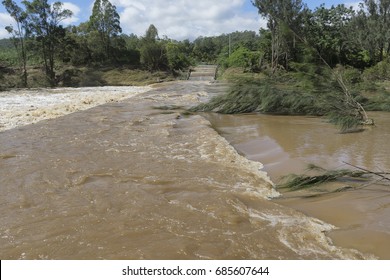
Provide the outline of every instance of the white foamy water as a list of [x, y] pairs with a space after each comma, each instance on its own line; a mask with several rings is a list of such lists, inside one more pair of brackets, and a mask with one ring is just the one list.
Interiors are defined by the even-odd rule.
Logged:
[[15, 90], [0, 92], [0, 131], [2, 131], [16, 127], [38, 122], [44, 119], [50, 119], [110, 102], [114, 102], [133, 97], [138, 94], [146, 92], [152, 88], [148, 86], [140, 87], [129, 86], [121, 87], [106, 86], [108, 87], [65, 88], [49, 89]]

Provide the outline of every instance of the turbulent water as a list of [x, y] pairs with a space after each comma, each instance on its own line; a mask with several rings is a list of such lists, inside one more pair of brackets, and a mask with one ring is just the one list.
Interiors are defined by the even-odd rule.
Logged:
[[212, 128], [210, 122], [199, 115], [180, 115], [180, 106], [186, 107], [197, 104], [223, 89], [220, 85], [202, 81], [188, 81], [168, 84], [120, 102], [107, 104], [53, 119], [0, 132], [0, 230], [0, 259], [7, 259], [340, 259], [372, 258], [371, 254], [362, 254], [358, 251], [335, 246], [324, 233], [332, 230], [333, 226], [276, 203], [269, 198], [279, 196], [265, 172], [258, 170], [263, 166], [239, 155], [233, 147]]
[[74, 112], [87, 109], [102, 104], [122, 100], [150, 90], [150, 87], [118, 87], [110, 86], [108, 87], [95, 87], [73, 88], [42, 89], [26, 90], [16, 90], [4, 92], [0, 92], [0, 131], [10, 129], [19, 126], [37, 122], [44, 119], [51, 119]]
[[[368, 127], [363, 133], [340, 134], [336, 128], [322, 119], [307, 117], [275, 116], [263, 115], [226, 115], [210, 114], [206, 116], [221, 134], [242, 154], [253, 161], [261, 161], [274, 182], [278, 182], [281, 176], [291, 173], [303, 174], [308, 163], [312, 163], [328, 169], [351, 168], [347, 163], [373, 171], [382, 172], [390, 172], [390, 147], [388, 143], [390, 136], [390, 113], [369, 113], [376, 121], [376, 127]], [[364, 182], [344, 182], [318, 187], [311, 191], [285, 193], [277, 202], [299, 210], [308, 215], [316, 217], [339, 227], [328, 234], [337, 245], [357, 249], [363, 252], [374, 254], [378, 257], [384, 259], [390, 259], [390, 186], [387, 180], [368, 185]], [[362, 187], [361, 189], [341, 193], [323, 194], [324, 192], [346, 186]], [[316, 195], [316, 197], [301, 198], [308, 195]]]

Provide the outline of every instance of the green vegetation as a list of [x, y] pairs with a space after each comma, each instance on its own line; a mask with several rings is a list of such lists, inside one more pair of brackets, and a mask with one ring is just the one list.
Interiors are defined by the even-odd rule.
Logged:
[[[72, 15], [71, 11], [64, 9], [61, 2], [50, 3], [46, 0], [22, 1], [20, 6], [14, 0], [3, 0], [2, 3], [8, 12], [15, 20], [17, 26], [6, 26], [11, 38], [0, 40], [0, 77], [1, 89], [17, 87], [58, 86], [115, 85], [128, 85], [152, 83], [168, 80], [181, 76], [195, 61], [192, 55], [193, 44], [188, 41], [180, 42], [168, 38], [160, 39], [156, 28], [152, 24], [142, 38], [133, 34], [127, 35], [122, 33], [119, 16], [114, 5], [109, 0], [96, 0], [89, 20], [76, 26], [64, 27], [61, 23]], [[42, 67], [43, 73], [38, 73]]]
[[364, 177], [368, 173], [358, 170], [343, 169], [339, 170], [326, 170], [320, 167], [313, 165], [309, 165], [307, 170], [312, 170], [319, 171], [320, 174], [314, 175], [301, 175], [291, 174], [286, 176], [282, 178], [282, 183], [278, 184], [277, 189], [285, 189], [289, 191], [295, 191], [303, 189], [311, 188], [329, 182], [333, 182], [342, 179], [344, 180], [355, 181], [360, 178], [361, 179], [368, 179]]
[[93, 7], [92, 14], [90, 17], [88, 24], [88, 30], [93, 38], [94, 36], [99, 43], [95, 46], [97, 47], [96, 53], [97, 51], [104, 60], [111, 60], [112, 58], [111, 50], [114, 48], [114, 41], [117, 36], [122, 32], [120, 25], [120, 19], [119, 15], [116, 10], [116, 7], [111, 4], [108, 0], [96, 0]]
[[12, 1], [10, 0], [4, 0], [3, 3], [7, 11], [16, 22], [16, 29], [12, 26], [7, 26], [6, 29], [12, 36], [12, 40], [18, 57], [19, 65], [21, 73], [21, 81], [23, 86], [27, 87], [27, 59], [26, 44], [25, 40], [27, 29], [27, 13], [25, 12]]
[[226, 95], [214, 98], [209, 103], [194, 107], [192, 111], [213, 111], [223, 113], [246, 113], [251, 112], [327, 116], [331, 122], [339, 126], [343, 132], [359, 131], [362, 125], [374, 124], [369, 118], [365, 110], [390, 110], [390, 91], [388, 85], [390, 70], [390, 62], [388, 58], [390, 54], [390, 1], [380, 1], [366, 0], [362, 3], [360, 11], [340, 5], [327, 8], [323, 5], [312, 11], [300, 0], [257, 0], [252, 2], [262, 16], [268, 19], [268, 29], [260, 31], [260, 35], [254, 38], [248, 43], [230, 46], [228, 53], [225, 48], [218, 57], [220, 67], [220, 78], [224, 78], [234, 84]]
[[[359, 130], [361, 125], [360, 109], [346, 102], [345, 95], [338, 82], [329, 68], [309, 63], [290, 63], [291, 71], [280, 71], [276, 76], [265, 73], [244, 73], [243, 68], [228, 68], [221, 77], [233, 83], [228, 93], [213, 98], [207, 103], [201, 104], [191, 109], [191, 111], [212, 111], [225, 114], [246, 113], [254, 112], [272, 114], [326, 116], [333, 123], [340, 126], [342, 132], [347, 132]], [[364, 82], [354, 84], [349, 79], [350, 70], [341, 69], [343, 79], [352, 90], [352, 98], [359, 100], [363, 105], [372, 108], [381, 106], [383, 110], [388, 103], [382, 103], [384, 97], [389, 97], [389, 93], [382, 93], [383, 97], [377, 93], [366, 91], [365, 96], [358, 94], [358, 89], [365, 86]]]
[[279, 189], [289, 191], [295, 191], [317, 187], [326, 183], [335, 182], [351, 183], [352, 186], [346, 186], [330, 191], [331, 192], [339, 192], [352, 190], [366, 187], [373, 183], [379, 183], [388, 185], [390, 178], [388, 177], [389, 173], [383, 172], [375, 172], [346, 163], [347, 166], [355, 168], [353, 169], [328, 170], [310, 163], [308, 166], [307, 171], [315, 174], [310, 175], [304, 174], [296, 175], [298, 174], [291, 174], [283, 177], [280, 183], [276, 187]]
[[[278, 76], [254, 75], [236, 75], [230, 76], [234, 84], [231, 88], [228, 94], [215, 97], [209, 103], [200, 105], [192, 109], [195, 111], [214, 111], [227, 114], [256, 112], [265, 113], [303, 115], [325, 115], [328, 106], [327, 97], [329, 97], [322, 89], [327, 89], [329, 95], [334, 88], [329, 83], [327, 79], [327, 69], [323, 67], [317, 67], [314, 69], [312, 64], [304, 65], [297, 65], [294, 66], [300, 71], [284, 73]], [[309, 69], [304, 70], [305, 66]]]

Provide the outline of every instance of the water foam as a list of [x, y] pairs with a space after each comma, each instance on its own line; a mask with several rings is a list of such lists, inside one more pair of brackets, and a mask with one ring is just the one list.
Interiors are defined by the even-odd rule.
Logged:
[[248, 209], [249, 215], [252, 219], [257, 219], [268, 222], [271, 227], [275, 228], [279, 241], [292, 251], [302, 256], [310, 256], [314, 254], [320, 258], [327, 258], [330, 253], [342, 259], [374, 259], [375, 257], [371, 255], [365, 255], [353, 249], [344, 249], [333, 245], [331, 239], [326, 236], [326, 233], [337, 228], [330, 224], [324, 222], [318, 219], [306, 216], [298, 212], [287, 214], [284, 212], [276, 210], [259, 212], [259, 211], [252, 209]]
[[2, 113], [0, 116], [0, 131], [1, 131], [37, 122], [46, 119], [51, 119], [78, 111], [83, 110], [109, 102], [114, 102], [133, 97], [139, 94], [151, 90], [151, 87], [113, 87], [108, 87], [67, 88], [49, 89], [17, 90], [6, 91], [0, 93], [0, 110]]

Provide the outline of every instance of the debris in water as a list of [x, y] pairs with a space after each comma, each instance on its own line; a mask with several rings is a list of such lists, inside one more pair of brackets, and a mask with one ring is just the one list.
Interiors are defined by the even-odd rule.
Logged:
[[[374, 180], [373, 176], [377, 176], [381, 177], [381, 180], [385, 180], [390, 181], [390, 178], [384, 176], [390, 173], [375, 172], [344, 162], [346, 164], [359, 170], [344, 169], [336, 170], [327, 170], [321, 167], [317, 166], [313, 164], [309, 164], [307, 169], [310, 171], [317, 171], [322, 173], [317, 175], [293, 174], [287, 175], [282, 178], [282, 183], [276, 186], [279, 189], [288, 189], [289, 191], [293, 191], [310, 188], [329, 182], [333, 182], [342, 179], [347, 181], [351, 181], [362, 180], [366, 182]], [[345, 187], [335, 190], [338, 192], [342, 191], [351, 190], [351, 187]]]

